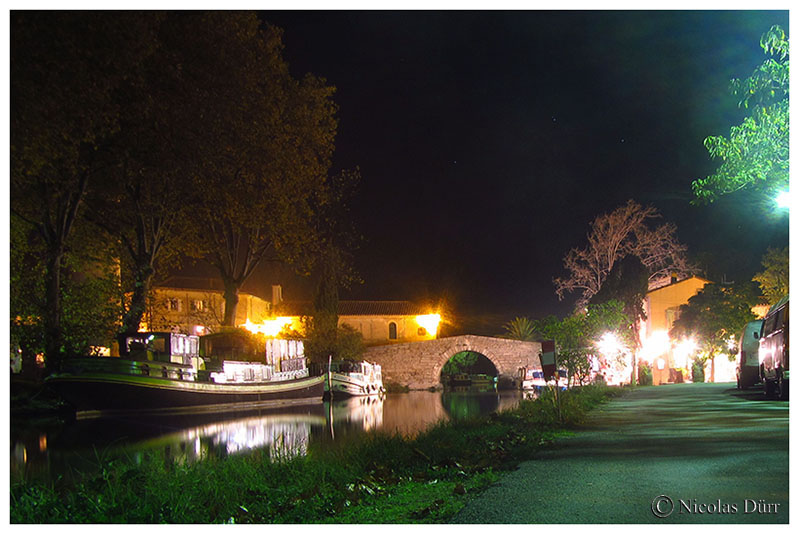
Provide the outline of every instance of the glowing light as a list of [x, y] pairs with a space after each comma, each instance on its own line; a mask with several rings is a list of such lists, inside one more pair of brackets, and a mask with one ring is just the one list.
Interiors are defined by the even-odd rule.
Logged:
[[655, 358], [659, 357], [669, 352], [671, 343], [667, 332], [662, 330], [654, 332], [644, 341], [640, 354], [641, 358], [649, 363], [653, 362]]
[[283, 329], [283, 328], [291, 325], [292, 321], [292, 317], [280, 317], [263, 321], [262, 324], [256, 324], [247, 319], [244, 325], [240, 325], [254, 334], [261, 333], [270, 337], [276, 337]]
[[416, 322], [428, 332], [432, 336], [436, 336], [437, 332], [438, 326], [441, 320], [440, 314], [429, 314], [427, 315], [421, 315], [416, 317]]
[[673, 354], [674, 363], [676, 368], [687, 368], [689, 357], [697, 351], [697, 343], [691, 338], [680, 341], [675, 347]]
[[738, 345], [738, 344], [733, 334], [728, 338], [727, 342], [727, 346], [730, 351], [737, 349]]
[[775, 198], [776, 203], [778, 208], [785, 209], [790, 209], [791, 197], [789, 191], [780, 191]]
[[614, 333], [609, 332], [604, 334], [600, 340], [596, 344], [599, 350], [603, 355], [608, 357], [616, 355], [622, 352], [623, 348], [618, 338]]

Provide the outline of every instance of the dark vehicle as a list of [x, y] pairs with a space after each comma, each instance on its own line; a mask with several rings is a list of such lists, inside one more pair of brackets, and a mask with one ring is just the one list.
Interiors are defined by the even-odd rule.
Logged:
[[736, 379], [737, 377], [737, 388], [742, 389], [746, 389], [751, 387], [760, 382], [759, 371], [759, 341], [763, 324], [763, 320], [755, 320], [746, 324], [739, 341], [739, 350], [737, 356]]
[[789, 297], [788, 295], [771, 308], [764, 320], [759, 347], [760, 378], [764, 385], [765, 393], [769, 396], [776, 395], [781, 399], [786, 400], [789, 396]]

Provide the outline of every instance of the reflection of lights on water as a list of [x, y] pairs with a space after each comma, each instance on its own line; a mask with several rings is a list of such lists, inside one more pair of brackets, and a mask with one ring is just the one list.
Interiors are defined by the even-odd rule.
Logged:
[[228, 454], [232, 454], [260, 448], [267, 448], [271, 455], [283, 458], [288, 458], [305, 455], [308, 450], [308, 444], [311, 431], [311, 424], [307, 421], [298, 421], [291, 416], [273, 417], [251, 418], [202, 426], [184, 432], [185, 441], [194, 443], [195, 454], [200, 456], [202, 452], [201, 439], [210, 439], [212, 446], [222, 446]]
[[42, 433], [39, 437], [39, 451], [44, 453], [47, 449], [47, 435]]

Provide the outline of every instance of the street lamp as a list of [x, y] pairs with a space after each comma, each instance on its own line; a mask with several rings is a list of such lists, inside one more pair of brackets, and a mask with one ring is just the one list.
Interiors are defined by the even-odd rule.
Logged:
[[790, 204], [791, 196], [789, 190], [782, 190], [776, 195], [775, 200], [776, 204], [779, 209], [783, 209], [790, 210]]

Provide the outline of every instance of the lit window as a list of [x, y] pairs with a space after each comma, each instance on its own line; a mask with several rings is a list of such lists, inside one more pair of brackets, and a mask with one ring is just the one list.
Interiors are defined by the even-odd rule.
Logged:
[[397, 339], [397, 326], [395, 322], [390, 322], [389, 325], [389, 339], [393, 340]]
[[192, 310], [195, 311], [199, 312], [204, 310], [208, 307], [206, 301], [202, 300], [193, 300], [191, 304], [192, 306]]
[[168, 298], [166, 303], [167, 307], [166, 306], [167, 310], [174, 311], [180, 311], [181, 309], [181, 302], [179, 298], [172, 297], [174, 298]]

